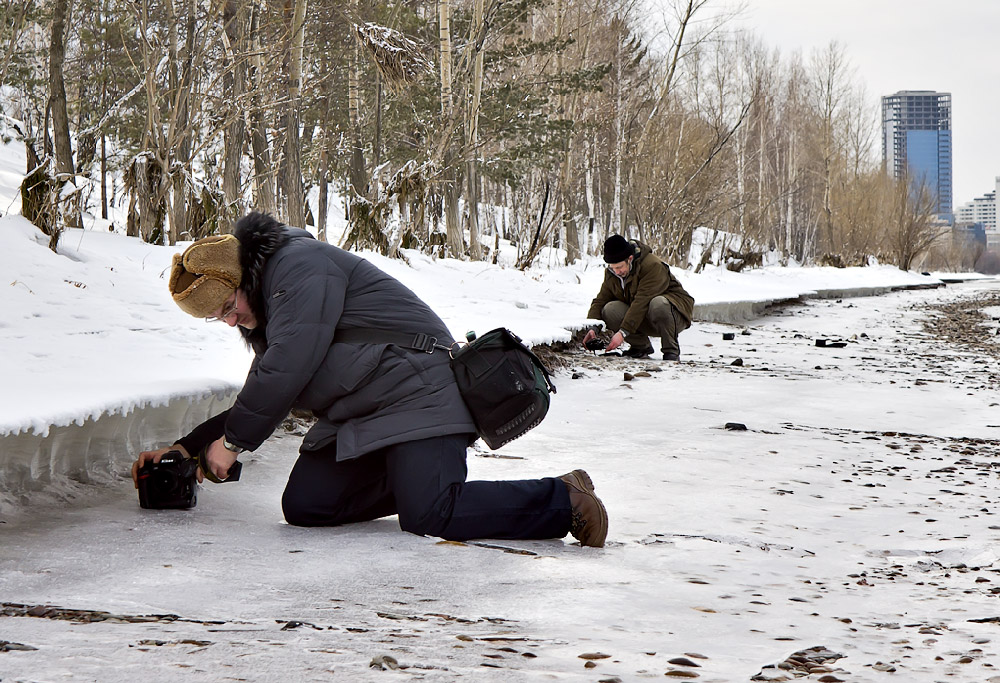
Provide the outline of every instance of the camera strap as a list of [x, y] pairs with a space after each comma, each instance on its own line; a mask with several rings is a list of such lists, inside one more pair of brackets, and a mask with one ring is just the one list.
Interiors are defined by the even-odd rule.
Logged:
[[216, 476], [209, 466], [206, 458], [207, 452], [207, 446], [199, 454], [197, 460], [200, 467], [205, 478], [214, 483], [226, 483], [239, 481], [242, 468], [242, 464], [237, 460], [231, 466], [225, 479], [221, 479]]

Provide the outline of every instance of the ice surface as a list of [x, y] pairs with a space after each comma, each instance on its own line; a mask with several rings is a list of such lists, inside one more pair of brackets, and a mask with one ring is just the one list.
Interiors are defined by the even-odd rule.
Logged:
[[[276, 435], [247, 460], [240, 484], [202, 487], [197, 508], [183, 512], [140, 510], [128, 479], [76, 489], [73, 504], [37, 504], [0, 515], [0, 616], [0, 639], [35, 649], [0, 652], [3, 680], [371, 681], [402, 680], [538, 681], [665, 680], [668, 672], [691, 671], [714, 683], [746, 681], [802, 650], [823, 647], [841, 656], [821, 672], [794, 678], [813, 681], [827, 674], [854, 683], [901, 681], [990, 682], [1000, 661], [995, 591], [1000, 543], [995, 468], [1000, 452], [997, 387], [983, 353], [945, 342], [923, 326], [928, 305], [1000, 294], [997, 283], [976, 283], [929, 291], [895, 292], [878, 297], [806, 301], [738, 326], [700, 322], [681, 336], [682, 364], [599, 359], [580, 353], [555, 375], [559, 390], [543, 425], [497, 452], [473, 451], [469, 457], [470, 479], [511, 479], [553, 475], [586, 467], [610, 513], [609, 544], [599, 551], [564, 541], [448, 543], [401, 533], [394, 518], [330, 529], [292, 528], [281, 521], [280, 496], [300, 438]], [[816, 336], [850, 339], [845, 348], [816, 348]], [[369, 666], [389, 656], [405, 668], [383, 671]], [[726, 431], [726, 422], [743, 422], [748, 431]], [[700, 667], [670, 663], [681, 657]]]

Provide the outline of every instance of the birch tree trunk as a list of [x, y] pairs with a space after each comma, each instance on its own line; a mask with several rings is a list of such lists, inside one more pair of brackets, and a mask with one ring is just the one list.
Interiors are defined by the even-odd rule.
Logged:
[[[460, 258], [464, 255], [464, 239], [461, 226], [458, 204], [459, 200], [454, 156], [451, 141], [445, 140], [444, 167], [444, 207], [447, 243], [448, 249], [453, 257]], [[438, 0], [441, 99], [442, 134], [450, 136], [453, 111], [452, 74], [452, 51], [450, 35], [450, 0]]]
[[621, 206], [622, 200], [622, 159], [624, 151], [624, 118], [622, 88], [622, 76], [623, 72], [621, 42], [619, 38], [615, 61], [616, 84], [614, 122], [615, 143], [614, 148], [614, 176], [613, 197], [609, 230], [610, 234], [621, 234], [622, 226]]
[[[254, 172], [254, 183], [257, 208], [264, 212], [272, 214], [276, 213], [277, 207], [273, 172], [267, 136], [266, 124], [261, 108], [251, 107], [248, 114], [251, 133], [251, 146], [253, 154]], [[259, 24], [260, 8], [255, 4], [252, 15], [250, 33], [252, 48], [252, 63], [254, 87], [257, 92], [264, 92], [263, 84], [265, 77], [261, 55], [263, 49], [259, 35]]]
[[[573, 140], [571, 135], [567, 140], [562, 160], [559, 187], [559, 212], [565, 236], [566, 264], [572, 264], [580, 258], [579, 237], [574, 214], [575, 204], [571, 187], [571, 172], [572, 146]], [[555, 32], [557, 40], [562, 40], [565, 20], [565, 0], [558, 0], [555, 7], [556, 17]], [[567, 111], [567, 98], [564, 92], [559, 93], [558, 111], [569, 120], [574, 120], [574, 111]], [[556, 57], [556, 72], [561, 75], [564, 69], [564, 50], [558, 50]]]
[[329, 143], [328, 124], [328, 117], [324, 115], [321, 137], [320, 158], [318, 172], [318, 187], [317, 236], [320, 241], [328, 242], [326, 229], [328, 218], [329, 203], [328, 198], [329, 189], [328, 170], [328, 147]]
[[588, 209], [588, 219], [587, 242], [585, 245], [585, 250], [588, 254], [594, 246], [595, 237], [595, 217], [597, 213], [597, 209], [595, 203], [594, 190], [593, 163], [591, 147], [589, 138], [585, 138], [584, 151], [585, 174], [584, 178], [586, 201]]
[[484, 58], [482, 46], [484, 38], [484, 0], [474, 0], [472, 40], [470, 42], [470, 49], [474, 50], [472, 94], [472, 100], [469, 108], [467, 128], [467, 200], [469, 212], [470, 255], [473, 260], [483, 260], [483, 252], [480, 235], [479, 213], [480, 181], [478, 163], [479, 154], [478, 143], [478, 128], [483, 78]]
[[287, 220], [290, 225], [298, 227], [305, 227], [305, 201], [301, 167], [300, 122], [302, 66], [304, 47], [304, 24], [306, 5], [306, 0], [286, 0], [286, 14], [291, 8], [288, 60], [288, 92], [289, 100], [285, 117], [285, 163], [284, 184], [287, 206]]

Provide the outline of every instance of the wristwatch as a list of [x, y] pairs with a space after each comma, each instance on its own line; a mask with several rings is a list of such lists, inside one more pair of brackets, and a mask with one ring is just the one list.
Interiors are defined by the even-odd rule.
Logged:
[[229, 441], [227, 436], [223, 436], [223, 444], [226, 449], [233, 452], [237, 454], [237, 455], [245, 451], [246, 449], [235, 444]]

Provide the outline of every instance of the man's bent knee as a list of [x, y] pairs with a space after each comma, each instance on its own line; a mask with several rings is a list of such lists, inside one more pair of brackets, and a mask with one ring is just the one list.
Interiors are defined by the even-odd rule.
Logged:
[[623, 302], [615, 300], [609, 302], [602, 307], [601, 317], [609, 329], [619, 329], [628, 311], [628, 305]]

